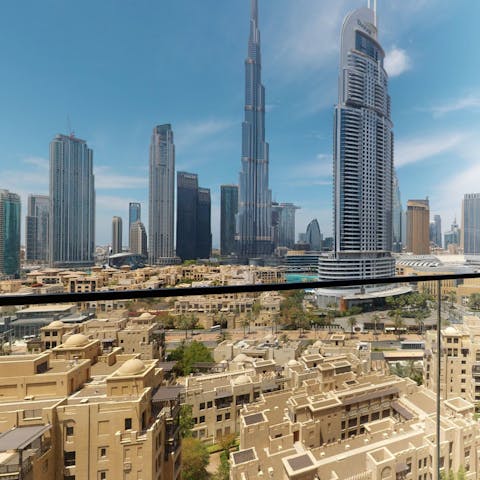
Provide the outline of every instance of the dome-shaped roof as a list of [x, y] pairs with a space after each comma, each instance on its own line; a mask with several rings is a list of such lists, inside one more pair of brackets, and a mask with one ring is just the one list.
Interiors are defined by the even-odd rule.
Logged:
[[234, 357], [233, 361], [236, 362], [243, 362], [248, 359], [247, 355], [241, 353]]
[[117, 371], [119, 375], [126, 376], [137, 375], [143, 372], [146, 368], [146, 366], [142, 360], [138, 359], [128, 359]]
[[67, 338], [67, 339], [64, 343], [65, 346], [74, 347], [82, 347], [86, 345], [89, 341], [88, 337], [82, 334], [74, 334]]
[[149, 319], [153, 317], [154, 316], [147, 312], [145, 312], [141, 314], [139, 318]]
[[52, 321], [48, 326], [48, 327], [55, 328], [59, 328], [64, 326], [64, 323], [62, 321], [56, 320], [54, 321]]
[[450, 326], [444, 330], [444, 334], [449, 335], [454, 335], [458, 333], [456, 329], [454, 327]]
[[240, 385], [249, 383], [250, 381], [249, 377], [245, 375], [241, 375], [234, 379], [233, 383], [236, 385]]
[[294, 359], [292, 359], [287, 362], [288, 367], [289, 366], [298, 366], [299, 364], [299, 362]]

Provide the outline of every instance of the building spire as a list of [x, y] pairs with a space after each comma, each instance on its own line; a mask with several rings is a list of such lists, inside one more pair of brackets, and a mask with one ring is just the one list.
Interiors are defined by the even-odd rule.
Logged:
[[251, 20], [252, 20], [256, 23], [254, 24], [258, 24], [258, 0], [251, 0]]

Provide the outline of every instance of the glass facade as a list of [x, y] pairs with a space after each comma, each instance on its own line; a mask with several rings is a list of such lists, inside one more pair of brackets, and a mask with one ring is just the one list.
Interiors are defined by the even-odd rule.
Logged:
[[235, 220], [238, 210], [238, 185], [221, 185], [221, 229], [220, 233], [221, 239], [221, 255], [232, 255], [235, 251]]
[[0, 190], [0, 272], [2, 276], [13, 277], [18, 277], [20, 272], [20, 236], [21, 208], [20, 197], [16, 194], [4, 190]]

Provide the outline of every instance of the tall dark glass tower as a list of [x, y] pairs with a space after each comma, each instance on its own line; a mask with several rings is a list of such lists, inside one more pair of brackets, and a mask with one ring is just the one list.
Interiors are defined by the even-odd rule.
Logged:
[[221, 255], [230, 255], [235, 252], [235, 218], [238, 212], [238, 185], [221, 185], [221, 227], [220, 231], [221, 241]]
[[321, 258], [319, 262], [319, 274], [321, 279], [370, 278], [390, 277], [395, 275], [395, 259], [391, 256], [392, 242], [393, 137], [390, 113], [390, 97], [388, 93], [388, 77], [384, 67], [384, 51], [379, 43], [375, 11], [369, 8], [360, 8], [347, 15], [342, 27], [339, 78], [339, 90], [338, 103], [335, 109], [333, 170], [334, 186], [334, 254], [327, 258]]
[[211, 226], [211, 200], [210, 189], [200, 187], [198, 190], [197, 217], [197, 237], [196, 256], [197, 258], [208, 259], [211, 254], [212, 243]]
[[46, 262], [48, 258], [48, 241], [49, 219], [49, 212], [50, 204], [49, 197], [45, 195], [29, 195], [27, 207], [26, 226], [26, 250], [25, 257], [28, 262]]
[[271, 225], [271, 192], [269, 188], [268, 174], [269, 162], [269, 148], [265, 140], [265, 89], [261, 82], [261, 66], [260, 33], [258, 27], [258, 0], [251, 0], [250, 34], [248, 44], [248, 54], [245, 63], [245, 115], [242, 127], [242, 169], [239, 175], [239, 204], [237, 218], [237, 230], [236, 235], [238, 255], [243, 258], [270, 255], [273, 249]]
[[197, 258], [197, 218], [198, 196], [198, 178], [197, 174], [182, 172], [177, 172], [177, 213], [176, 246], [176, 255], [184, 261]]
[[12, 193], [7, 190], [0, 189], [0, 278], [5, 277], [14, 277], [18, 278], [20, 271], [20, 236], [21, 206], [19, 194]]

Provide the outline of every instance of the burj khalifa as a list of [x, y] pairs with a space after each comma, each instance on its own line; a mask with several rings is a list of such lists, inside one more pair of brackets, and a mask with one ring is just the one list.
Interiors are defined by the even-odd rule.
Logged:
[[265, 139], [265, 89], [261, 81], [261, 61], [260, 32], [258, 28], [258, 0], [251, 0], [250, 34], [248, 44], [248, 53], [245, 63], [245, 106], [244, 121], [242, 125], [242, 147], [241, 170], [239, 177], [239, 201], [236, 228], [236, 235], [237, 255], [242, 258], [251, 258], [271, 255], [273, 248], [271, 218], [271, 191], [269, 187], [269, 146]]

